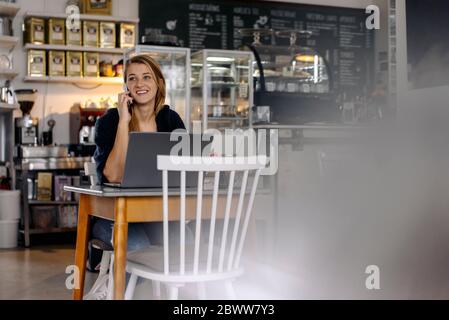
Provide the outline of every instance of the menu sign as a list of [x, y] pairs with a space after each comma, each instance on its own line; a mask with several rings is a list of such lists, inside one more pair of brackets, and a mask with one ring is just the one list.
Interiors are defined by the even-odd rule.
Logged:
[[222, 13], [218, 4], [198, 3], [190, 3], [188, 6], [189, 31], [188, 46], [193, 49], [216, 48], [228, 49], [228, 24], [227, 15]]
[[[193, 51], [206, 48], [213, 49], [220, 49], [239, 50], [245, 45], [253, 42], [252, 37], [244, 37], [239, 33], [239, 29], [250, 28], [281, 30], [312, 30], [313, 36], [307, 39], [297, 39], [297, 44], [313, 48], [326, 58], [332, 70], [335, 90], [349, 92], [360, 92], [367, 83], [374, 64], [373, 44], [374, 40], [374, 33], [365, 27], [366, 14], [364, 10], [358, 9], [262, 1], [238, 1], [212, 0], [208, 1], [198, 0], [189, 1], [179, 0], [154, 0], [139, 2], [140, 15], [140, 35], [153, 31], [177, 36], [182, 46], [190, 47]], [[289, 38], [262, 37], [261, 42], [265, 44], [280, 45], [289, 45]]]

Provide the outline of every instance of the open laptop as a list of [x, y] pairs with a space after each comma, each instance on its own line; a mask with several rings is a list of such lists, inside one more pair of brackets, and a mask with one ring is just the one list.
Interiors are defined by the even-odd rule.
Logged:
[[[104, 183], [105, 186], [120, 188], [162, 188], [162, 171], [157, 170], [157, 155], [170, 155], [173, 146], [177, 144], [183, 139], [189, 139], [190, 147], [190, 156], [201, 156], [201, 154], [210, 154], [213, 136], [209, 135], [203, 135], [195, 137], [201, 141], [201, 150], [196, 150], [197, 147], [194, 148], [194, 135], [187, 133], [177, 133], [178, 140], [174, 141], [170, 141], [170, 137], [171, 133], [165, 133], [157, 132], [153, 133], [137, 132], [132, 132], [129, 136], [129, 142], [125, 165], [124, 174], [121, 183]], [[169, 172], [168, 177], [168, 184], [169, 188], [180, 187], [180, 174], [176, 172]], [[186, 187], [196, 187], [198, 177], [193, 173], [186, 173]]]

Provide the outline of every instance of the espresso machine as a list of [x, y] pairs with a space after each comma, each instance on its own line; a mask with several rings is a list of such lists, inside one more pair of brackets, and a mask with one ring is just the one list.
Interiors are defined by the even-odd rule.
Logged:
[[34, 145], [38, 144], [38, 118], [31, 117], [30, 113], [34, 105], [36, 98], [37, 94], [37, 89], [21, 89], [13, 91], [15, 92], [22, 113], [22, 117], [18, 118], [15, 118], [15, 145]]
[[94, 139], [95, 135], [95, 126], [96, 120], [100, 117], [105, 113], [107, 109], [103, 108], [95, 108], [87, 107], [83, 108], [80, 104], [74, 104], [70, 111], [70, 143], [75, 144], [94, 145], [95, 143]]

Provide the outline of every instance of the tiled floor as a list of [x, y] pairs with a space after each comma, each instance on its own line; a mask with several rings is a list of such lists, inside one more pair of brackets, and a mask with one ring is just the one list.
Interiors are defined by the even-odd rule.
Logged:
[[65, 272], [66, 267], [74, 262], [74, 251], [72, 246], [62, 245], [57, 246], [33, 247], [29, 249], [18, 248], [16, 249], [4, 249], [0, 250], [0, 283], [0, 299], [70, 299], [71, 292], [65, 288], [65, 282], [67, 275]]
[[[48, 299], [71, 299], [71, 291], [67, 289], [65, 283], [68, 276], [65, 271], [68, 266], [74, 263], [74, 252], [73, 245], [65, 245], [49, 246], [34, 246], [29, 249], [20, 248], [14, 249], [0, 249], [0, 295], [0, 299], [37, 299], [41, 300]], [[235, 290], [238, 299], [283, 299], [283, 292], [277, 285], [267, 280], [261, 282], [254, 272], [246, 272], [247, 276], [240, 279], [235, 283]], [[152, 299], [151, 281], [143, 281], [136, 287], [135, 299]], [[223, 288], [218, 284], [209, 284], [207, 288], [207, 299], [223, 299]], [[180, 290], [180, 299], [196, 299], [196, 287], [189, 285]], [[98, 275], [88, 272], [86, 276], [86, 293], [92, 285]], [[259, 268], [259, 274], [266, 279], [273, 279], [273, 270]]]
[[[243, 277], [236, 280], [234, 284], [237, 299], [260, 300], [297, 299], [446, 299], [449, 295], [447, 279], [439, 276], [445, 273], [447, 263], [443, 262], [439, 268], [432, 267], [435, 276], [425, 271], [430, 269], [422, 269], [420, 273], [409, 271], [400, 276], [399, 272], [386, 272], [381, 284], [383, 289], [376, 292], [364, 289], [359, 283], [365, 284], [365, 278], [358, 276], [356, 270], [352, 270], [350, 263], [347, 272], [331, 271], [337, 265], [329, 260], [324, 264], [318, 260], [314, 262], [312, 257], [308, 260], [294, 263], [292, 259], [266, 259], [270, 264], [255, 263], [254, 259], [244, 261], [246, 271]], [[27, 249], [20, 248], [14, 249], [0, 249], [0, 300], [7, 299], [71, 300], [72, 292], [66, 288], [66, 281], [69, 274], [65, 273], [67, 266], [73, 264], [74, 258], [74, 245], [40, 245]], [[153, 299], [151, 281], [141, 281], [137, 286], [134, 298], [138, 300]], [[207, 298], [219, 300], [225, 299], [223, 287], [220, 283], [212, 283], [207, 285]], [[180, 290], [180, 299], [197, 299], [196, 286], [188, 285]], [[86, 294], [95, 281], [97, 274], [87, 272], [86, 279]], [[426, 277], [410, 277], [415, 274], [427, 274]], [[272, 267], [277, 260], [277, 267]], [[288, 251], [294, 252], [293, 248]]]

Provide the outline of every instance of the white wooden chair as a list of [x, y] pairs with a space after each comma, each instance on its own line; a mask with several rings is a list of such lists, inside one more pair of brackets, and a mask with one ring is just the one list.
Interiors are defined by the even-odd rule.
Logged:
[[[155, 246], [130, 253], [127, 257], [127, 265], [126, 269], [131, 275], [125, 294], [125, 299], [129, 300], [133, 297], [138, 277], [142, 277], [153, 281], [156, 296], [160, 298], [160, 283], [167, 285], [168, 299], [177, 299], [179, 288], [188, 283], [197, 283], [199, 299], [206, 299], [205, 283], [212, 281], [224, 281], [228, 298], [235, 299], [232, 281], [243, 274], [243, 269], [240, 265], [241, 258], [260, 172], [265, 166], [266, 156], [255, 156], [243, 158], [217, 157], [212, 158], [167, 156], [159, 156], [158, 158], [158, 169], [162, 170], [163, 200], [163, 246]], [[180, 241], [179, 246], [169, 246], [168, 182], [168, 171], [180, 172]], [[195, 220], [194, 243], [190, 245], [186, 243], [186, 172], [198, 172], [198, 181]], [[210, 220], [207, 241], [201, 242], [201, 227], [205, 219], [205, 213], [202, 206], [203, 200], [203, 190], [204, 174], [214, 172], [214, 180], [212, 194], [211, 212], [206, 214]], [[216, 227], [220, 174], [229, 174], [229, 180], [227, 191], [223, 190], [226, 197], [226, 206], [218, 209], [223, 213], [222, 227]], [[234, 191], [234, 185], [237, 180], [236, 175], [242, 173], [241, 186]], [[250, 185], [249, 192], [246, 185]], [[253, 178], [252, 183], [247, 182]]]

